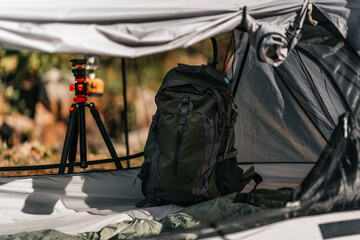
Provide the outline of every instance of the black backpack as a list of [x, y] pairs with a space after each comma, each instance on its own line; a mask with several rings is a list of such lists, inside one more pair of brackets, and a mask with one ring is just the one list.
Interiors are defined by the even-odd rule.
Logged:
[[150, 128], [144, 152], [145, 160], [138, 175], [142, 182], [142, 191], [147, 198], [136, 206], [142, 206], [146, 204], [157, 205], [173, 203], [185, 206], [234, 192], [240, 192], [250, 180], [255, 180], [256, 185], [262, 181], [261, 177], [255, 173], [253, 166], [244, 172], [237, 165], [236, 150], [234, 146], [234, 127], [237, 116], [234, 106], [229, 81], [222, 72], [206, 65], [194, 66], [180, 64], [168, 72], [155, 98], [157, 109]]

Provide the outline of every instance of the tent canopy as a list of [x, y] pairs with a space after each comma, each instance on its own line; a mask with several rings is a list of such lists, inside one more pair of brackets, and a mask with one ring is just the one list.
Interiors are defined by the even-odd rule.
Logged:
[[0, 18], [0, 45], [4, 48], [10, 49], [39, 51], [53, 53], [63, 53], [128, 57], [132, 58], [185, 47], [219, 34], [230, 31], [239, 25], [242, 19], [242, 8], [246, 5], [250, 15], [258, 19], [274, 16], [282, 16], [276, 22], [287, 27], [294, 18], [303, 5], [303, 1], [280, 1], [266, 0], [254, 2], [250, 1], [219, 1], [215, 0], [207, 1], [171, 1], [166, 3], [162, 1], [123, 1], [79, 1], [74, 3], [73, 1], [50, 2], [40, 1], [10, 1], [1, 3]]
[[[72, 53], [102, 55], [121, 57], [136, 57], [188, 46], [200, 41], [225, 32], [231, 31], [240, 24], [242, 16], [241, 11], [245, 5], [250, 15], [256, 19], [275, 17], [272, 21], [287, 27], [301, 9], [305, 1], [300, 0], [274, 0], [250, 1], [246, 0], [238, 1], [220, 1], [216, 0], [200, 1], [180, 0], [165, 2], [160, 0], [146, 1], [116, 1], [110, 0], [98, 2], [93, 0], [83, 1], [73, 1], [65, 0], [60, 2], [15, 0], [2, 2], [0, 10], [0, 42], [1, 46], [8, 49], [27, 50], [55, 53]], [[327, 1], [319, 0], [313, 2], [348, 40], [359, 54], [360, 44], [358, 40], [360, 31], [356, 24], [359, 14], [359, 10], [355, 1]]]

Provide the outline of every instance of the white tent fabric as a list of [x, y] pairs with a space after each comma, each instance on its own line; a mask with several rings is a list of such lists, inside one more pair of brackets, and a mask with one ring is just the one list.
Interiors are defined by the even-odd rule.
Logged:
[[[345, 211], [334, 213], [303, 217], [282, 221], [272, 224], [267, 225], [244, 231], [226, 235], [226, 239], [257, 240], [261, 239], [274, 240], [302, 239], [321, 240], [327, 239], [340, 240], [357, 240], [360, 236], [357, 231], [343, 233], [340, 229], [335, 229], [331, 234], [335, 236], [328, 236], [324, 230], [323, 226], [336, 226], [335, 224], [344, 223], [358, 220], [360, 216], [360, 211]], [[208, 240], [221, 240], [225, 238], [223, 236], [213, 237], [205, 238]], [[342, 232], [337, 235], [336, 232]]]
[[[263, 0], [259, 1], [241, 0], [201, 0], [195, 2], [190, 0], [175, 0], [166, 2], [161, 0], [152, 0], [151, 2], [144, 0], [131, 1], [127, 0], [116, 1], [112, 0], [103, 1], [87, 0], [74, 1], [66, 0], [56, 2], [39, 0], [30, 1], [20, 0], [2, 1], [0, 5], [0, 46], [7, 49], [40, 51], [44, 52], [95, 55], [104, 55], [118, 57], [128, 57], [132, 58], [190, 46], [195, 43], [225, 32], [231, 31], [241, 23], [243, 6], [247, 6], [248, 13], [257, 20], [277, 16], [270, 21], [287, 28], [305, 3], [307, 5], [308, 0]], [[356, 2], [343, 0], [337, 1], [315, 0], [314, 3], [340, 31], [358, 53], [360, 55], [360, 45], [357, 39], [360, 33], [355, 20], [359, 14]]]
[[172, 1], [166, 2], [158, 0], [149, 2], [144, 0], [138, 1], [72, 1], [67, 0], [54, 2], [14, 0], [0, 3], [0, 46], [7, 49], [39, 51], [53, 53], [63, 53], [112, 56], [119, 57], [137, 57], [189, 46], [195, 43], [225, 32], [231, 31], [240, 24], [242, 17], [241, 7], [246, 6], [250, 15], [257, 17], [275, 16], [282, 14], [281, 22], [288, 27], [290, 20], [294, 19], [297, 11], [301, 9], [304, 1], [282, 1], [264, 0], [260, 3], [251, 1], [220, 1], [216, 0], [196, 1]]
[[[53, 175], [29, 177], [20, 177], [0, 178], [0, 235], [11, 234], [49, 229], [53, 229], [70, 234], [92, 231], [98, 231], [107, 225], [136, 218], [158, 220], [173, 212], [180, 211], [182, 207], [175, 205], [167, 205], [158, 207], [142, 208], [136, 208], [134, 204], [144, 199], [139, 182], [133, 183], [139, 170], [120, 170], [116, 171], [84, 173], [64, 175]], [[264, 179], [264, 183], [259, 187], [273, 188], [286, 187], [296, 187], [312, 166], [299, 164], [294, 169], [293, 165], [285, 164], [274, 166], [267, 164], [260, 173]]]
[[135, 207], [135, 203], [141, 201], [144, 197], [141, 192], [139, 182], [132, 186], [138, 170], [120, 171], [86, 173], [80, 174], [26, 177], [0, 178], [0, 235], [41, 230], [46, 229], [53, 229], [70, 234], [92, 231], [97, 231], [109, 224], [137, 218], [158, 220], [171, 213], [183, 208], [175, 205], [168, 205], [159, 207], [145, 208], [140, 209]]

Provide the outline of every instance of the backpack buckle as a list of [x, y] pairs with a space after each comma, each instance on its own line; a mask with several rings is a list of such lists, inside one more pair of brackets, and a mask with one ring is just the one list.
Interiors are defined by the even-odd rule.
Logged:
[[182, 98], [182, 99], [180, 103], [178, 104], [177, 109], [178, 112], [184, 112], [193, 111], [193, 104], [190, 100], [190, 97], [186, 95]]
[[182, 104], [188, 104], [189, 102], [189, 98], [191, 98], [187, 95], [185, 95], [182, 99]]

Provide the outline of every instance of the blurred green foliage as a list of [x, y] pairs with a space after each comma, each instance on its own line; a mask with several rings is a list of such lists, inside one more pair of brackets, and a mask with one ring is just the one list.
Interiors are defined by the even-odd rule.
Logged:
[[[6, 119], [6, 115], [15, 115], [15, 118], [19, 118], [19, 114], [34, 117], [36, 103], [41, 100], [40, 94], [50, 82], [44, 82], [43, 75], [54, 68], [60, 70], [61, 80], [64, 84], [75, 83], [71, 72], [72, 68], [70, 60], [74, 58], [83, 58], [83, 55], [54, 54], [25, 51], [16, 51], [0, 49], [0, 120]], [[185, 49], [179, 49], [134, 59], [125, 59], [128, 97], [128, 124], [130, 131], [136, 129], [135, 91], [142, 87], [157, 91], [165, 74], [179, 63], [194, 65], [205, 64], [213, 59], [213, 51], [211, 41], [207, 40]], [[100, 110], [103, 116], [103, 120], [111, 136], [118, 143], [123, 141], [124, 123], [124, 114], [122, 72], [122, 58], [101, 56], [99, 69], [95, 71], [96, 77], [104, 80], [104, 96], [95, 100], [96, 104], [102, 106]], [[0, 143], [0, 157], [2, 166], [36, 165], [40, 160], [44, 163], [59, 163], [60, 154], [59, 147], [50, 147], [44, 137], [40, 142], [33, 138], [36, 129], [26, 128], [21, 130], [21, 139], [22, 143], [10, 148]], [[232, 33], [228, 33], [217, 37], [218, 45], [218, 69], [222, 69], [224, 60]], [[55, 169], [43, 171], [30, 171], [11, 173], [16, 175], [41, 174], [55, 173]], [[143, 159], [139, 158], [132, 162], [132, 166], [140, 166]], [[63, 139], [65, 133], [56, 135], [51, 132], [51, 136]], [[51, 127], [65, 126], [64, 122], [57, 122]], [[0, 173], [3, 177], [8, 173]], [[63, 117], [56, 120], [64, 121]], [[47, 128], [42, 130], [47, 133]], [[71, 106], [60, 106], [67, 108]], [[91, 153], [89, 146], [89, 154]]]
[[[33, 118], [35, 109], [34, 106], [38, 100], [39, 89], [43, 88], [45, 83], [41, 80], [43, 74], [55, 67], [61, 71], [62, 81], [66, 81], [72, 70], [70, 59], [77, 58], [83, 58], [83, 55], [52, 54], [26, 51], [16, 51], [0, 49], [0, 83], [2, 91], [5, 93], [6, 109], [6, 114], [20, 113]], [[149, 88], [157, 90], [161, 82], [167, 71], [174, 67], [179, 63], [190, 64], [206, 64], [213, 56], [213, 51], [210, 39], [194, 45], [186, 49], [181, 49], [148, 56], [140, 57], [136, 59], [126, 59], [126, 71], [128, 90], [140, 86], [144, 88]], [[122, 131], [123, 114], [121, 114], [123, 110], [122, 93], [122, 81], [121, 58], [107, 57], [100, 57], [100, 68], [95, 71], [97, 77], [102, 79], [105, 84], [105, 92], [102, 101], [107, 101], [106, 109], [103, 110], [108, 122], [114, 121], [115, 130], [114, 128], [115, 135], [119, 136]], [[219, 53], [218, 57], [219, 61], [218, 68], [221, 69], [231, 35], [231, 32], [217, 37]], [[132, 103], [130, 101], [128, 111], [129, 125], [130, 129], [136, 128], [133, 121], [134, 116]]]

